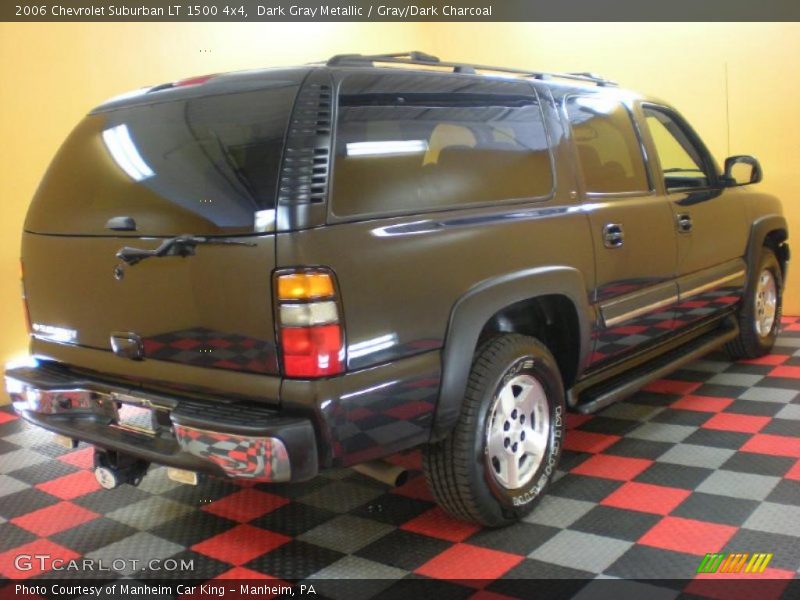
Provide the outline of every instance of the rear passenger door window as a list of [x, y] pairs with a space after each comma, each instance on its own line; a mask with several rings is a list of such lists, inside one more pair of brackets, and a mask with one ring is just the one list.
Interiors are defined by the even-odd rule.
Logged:
[[634, 127], [630, 113], [621, 103], [610, 99], [579, 96], [572, 96], [566, 100], [566, 110], [578, 154], [578, 160], [587, 193], [615, 194], [646, 193], [651, 189], [645, 167], [640, 142]]
[[339, 97], [332, 196], [332, 213], [345, 217], [448, 209], [465, 206], [539, 198], [551, 194], [553, 182], [549, 145], [538, 100], [532, 87], [526, 82], [488, 81], [483, 78], [445, 77], [441, 75], [399, 74], [353, 74], [342, 83]]

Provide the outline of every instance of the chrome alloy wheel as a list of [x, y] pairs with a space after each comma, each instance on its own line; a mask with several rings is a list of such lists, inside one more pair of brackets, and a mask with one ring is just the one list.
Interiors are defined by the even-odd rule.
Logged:
[[486, 427], [486, 459], [490, 470], [496, 481], [505, 489], [518, 489], [528, 484], [536, 473], [544, 458], [547, 447], [550, 428], [550, 412], [545, 392], [541, 384], [531, 375], [517, 375], [506, 382], [493, 400]]
[[756, 289], [755, 308], [755, 327], [757, 332], [760, 337], [765, 337], [769, 335], [774, 325], [777, 307], [777, 289], [775, 279], [773, 273], [768, 269], [764, 269], [759, 276]]

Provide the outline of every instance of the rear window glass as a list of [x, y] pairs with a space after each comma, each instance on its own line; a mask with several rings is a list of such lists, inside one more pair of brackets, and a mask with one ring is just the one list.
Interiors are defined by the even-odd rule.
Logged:
[[574, 96], [567, 99], [567, 113], [578, 152], [579, 160], [587, 193], [616, 193], [645, 192], [649, 190], [649, 185], [640, 144], [633, 126], [632, 117], [626, 108], [618, 101], [605, 98], [581, 97]]
[[31, 206], [26, 224], [28, 230], [49, 233], [111, 234], [105, 225], [112, 217], [127, 216], [136, 220], [137, 234], [172, 235], [187, 233], [223, 234], [250, 233], [256, 230], [257, 213], [262, 223], [274, 208], [285, 133], [297, 86], [288, 82], [274, 82], [270, 88], [163, 101], [91, 114], [75, 129], [56, 156]]
[[551, 192], [553, 184], [549, 149], [540, 107], [531, 87], [523, 83], [495, 82], [471, 82], [462, 78], [398, 75], [350, 76], [343, 84], [339, 99], [332, 198], [334, 215], [344, 216], [408, 212], [545, 196]]

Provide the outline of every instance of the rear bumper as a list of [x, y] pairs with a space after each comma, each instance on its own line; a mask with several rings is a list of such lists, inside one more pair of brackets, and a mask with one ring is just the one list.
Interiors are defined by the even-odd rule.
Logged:
[[[25, 420], [56, 433], [159, 464], [217, 475], [269, 482], [305, 481], [318, 473], [318, 453], [314, 426], [309, 418], [287, 417], [275, 410], [256, 405], [237, 403], [210, 403], [150, 393], [74, 376], [68, 372], [51, 365], [43, 364], [8, 369], [5, 374], [6, 387], [15, 409]], [[121, 421], [119, 416], [129, 408], [140, 411], [150, 422], [144, 426]]]

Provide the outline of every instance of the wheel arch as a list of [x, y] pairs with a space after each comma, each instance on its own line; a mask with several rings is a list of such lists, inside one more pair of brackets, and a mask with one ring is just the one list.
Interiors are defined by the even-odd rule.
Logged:
[[439, 399], [434, 418], [432, 440], [441, 439], [447, 435], [458, 419], [475, 350], [487, 328], [497, 315], [517, 304], [549, 298], [560, 297], [562, 304], [567, 301], [574, 311], [576, 335], [575, 343], [579, 345], [571, 375], [577, 375], [586, 363], [591, 349], [591, 334], [594, 312], [589, 302], [585, 282], [580, 272], [574, 268], [563, 266], [550, 266], [519, 271], [481, 282], [470, 289], [456, 301], [451, 311], [442, 356], [442, 375]]
[[745, 258], [749, 269], [748, 278], [745, 291], [746, 296], [751, 292], [754, 279], [754, 269], [758, 262], [763, 245], [769, 245], [776, 254], [781, 268], [782, 274], [785, 278], [789, 253], [788, 248], [784, 243], [788, 238], [788, 225], [784, 216], [776, 214], [769, 214], [761, 217], [754, 221], [751, 227]]

